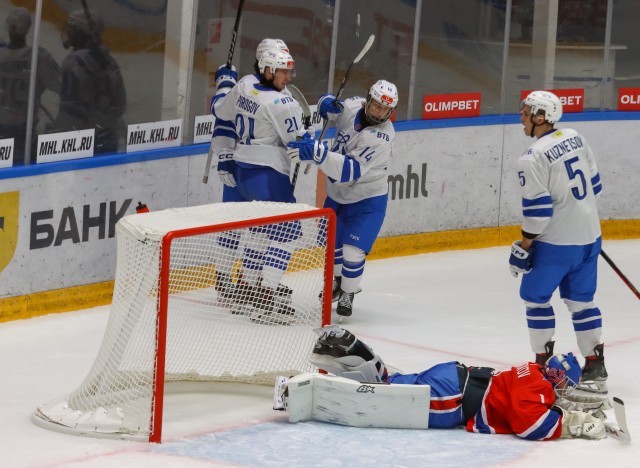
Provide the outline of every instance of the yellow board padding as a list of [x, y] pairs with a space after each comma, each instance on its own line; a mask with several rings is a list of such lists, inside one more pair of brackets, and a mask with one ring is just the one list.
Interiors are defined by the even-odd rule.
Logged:
[[[521, 236], [520, 226], [506, 226], [446, 231], [380, 238], [376, 242], [368, 258], [369, 260], [451, 250], [484, 248], [509, 245]], [[98, 283], [8, 298], [0, 299], [0, 322], [29, 318], [54, 313], [58, 313], [94, 307], [111, 303], [114, 281]], [[640, 239], [640, 220], [602, 220], [603, 240]], [[295, 271], [301, 268], [309, 263], [300, 261], [300, 256], [305, 254], [296, 252], [293, 257], [289, 268]], [[214, 270], [210, 268], [203, 268], [203, 275], [211, 286], [214, 282]], [[310, 253], [315, 257], [322, 257], [322, 248]], [[237, 263], [235, 271], [240, 267]]]
[[98, 283], [67, 288], [2, 299], [0, 299], [0, 322], [30, 318], [55, 313], [59, 313], [111, 304], [114, 282], [112, 281]]

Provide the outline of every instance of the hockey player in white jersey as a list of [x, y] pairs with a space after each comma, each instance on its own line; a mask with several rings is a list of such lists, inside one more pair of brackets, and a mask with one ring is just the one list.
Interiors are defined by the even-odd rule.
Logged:
[[601, 312], [593, 301], [597, 285], [597, 262], [601, 247], [601, 232], [596, 200], [603, 189], [592, 150], [584, 137], [573, 129], [555, 129], [554, 124], [562, 117], [562, 104], [555, 94], [544, 91], [534, 91], [523, 100], [520, 115], [525, 134], [537, 140], [522, 155], [518, 162], [518, 175], [521, 187], [523, 212], [522, 239], [513, 243], [509, 263], [514, 276], [522, 274], [520, 296], [525, 302], [530, 341], [538, 363], [544, 363], [553, 352], [555, 325], [555, 315], [549, 299], [557, 288], [572, 316], [573, 325], [580, 351], [586, 360], [579, 389], [602, 394], [607, 394], [606, 380], [608, 376], [604, 363]]
[[[287, 143], [298, 138], [310, 138], [301, 120], [302, 111], [297, 101], [283, 91], [291, 80], [294, 72], [294, 61], [290, 54], [282, 50], [268, 49], [258, 59], [259, 82], [243, 79], [223, 97], [214, 102], [213, 111], [217, 119], [234, 123], [234, 129], [238, 139], [233, 158], [235, 165], [235, 178], [237, 189], [242, 201], [254, 201], [295, 202], [293, 191], [289, 178], [291, 163], [287, 153]], [[284, 223], [287, 225], [275, 225], [265, 229], [252, 229], [251, 236], [263, 238], [250, 244], [264, 246], [264, 249], [243, 252], [241, 278], [234, 287], [235, 297], [249, 300], [257, 312], [253, 317], [257, 321], [271, 321], [290, 322], [295, 311], [290, 307], [292, 291], [280, 281], [291, 259], [290, 242], [300, 235], [299, 223]], [[281, 235], [284, 230], [288, 231], [288, 235]]]
[[[211, 145], [218, 174], [223, 185], [222, 202], [236, 202], [245, 200], [237, 188], [236, 179], [236, 167], [234, 156], [238, 137], [236, 133], [234, 121], [228, 121], [217, 118], [214, 125]], [[232, 270], [236, 260], [241, 252], [238, 252], [241, 240], [239, 231], [229, 231], [219, 234], [218, 241], [219, 245], [228, 251], [216, 266], [216, 288], [219, 302], [224, 305], [229, 305], [235, 301], [235, 287], [232, 281]], [[214, 107], [216, 102], [225, 97], [238, 81], [238, 74], [235, 67], [224, 64], [216, 71], [217, 94], [212, 98], [211, 107], [211, 112], [215, 115]], [[260, 74], [258, 62], [262, 54], [269, 49], [278, 50], [289, 52], [288, 47], [284, 41], [280, 39], [265, 38], [261, 41], [256, 49], [254, 68], [254, 73], [243, 76], [238, 82], [245, 84], [255, 84], [260, 82]]]
[[319, 114], [324, 118], [336, 121], [336, 135], [333, 147], [330, 151], [327, 143], [313, 140], [289, 142], [290, 154], [294, 160], [311, 161], [318, 165], [327, 176], [325, 207], [332, 208], [337, 214], [337, 224], [333, 295], [339, 295], [337, 313], [342, 317], [352, 315], [354, 295], [358, 290], [364, 271], [366, 256], [370, 251], [383, 223], [386, 212], [388, 190], [387, 175], [395, 134], [393, 125], [389, 120], [398, 102], [397, 86], [385, 80], [380, 80], [372, 85], [366, 98], [354, 97], [338, 103], [333, 95], [322, 95], [318, 104]]
[[[233, 121], [225, 121], [221, 119], [216, 119], [214, 126], [211, 143], [214, 153], [214, 161], [217, 166], [217, 171], [223, 185], [222, 202], [242, 201], [242, 197], [237, 191], [235, 177], [235, 164], [233, 157], [237, 142], [237, 136], [235, 132], [235, 126]], [[215, 115], [214, 107], [216, 102], [223, 98], [238, 83], [238, 74], [234, 66], [229, 67], [225, 64], [217, 69], [215, 76], [217, 91], [211, 102], [211, 112]], [[241, 83], [259, 83], [260, 77], [258, 62], [261, 55], [267, 50], [271, 49], [289, 52], [288, 47], [285, 42], [280, 39], [265, 38], [261, 41], [256, 49], [256, 59], [254, 65], [254, 73], [243, 76], [240, 80]]]

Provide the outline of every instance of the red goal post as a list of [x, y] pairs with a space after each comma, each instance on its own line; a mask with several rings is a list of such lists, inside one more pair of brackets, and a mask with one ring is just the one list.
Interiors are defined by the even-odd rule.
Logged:
[[38, 406], [33, 418], [37, 424], [64, 432], [161, 442], [165, 382], [198, 381], [238, 382], [273, 385], [276, 375], [292, 375], [316, 370], [308, 361], [316, 338], [313, 329], [330, 323], [335, 235], [335, 216], [332, 210], [316, 208], [302, 204], [252, 202], [206, 205], [125, 216], [117, 225], [117, 265], [112, 308], [102, 344], [93, 367], [80, 387], [66, 396]]

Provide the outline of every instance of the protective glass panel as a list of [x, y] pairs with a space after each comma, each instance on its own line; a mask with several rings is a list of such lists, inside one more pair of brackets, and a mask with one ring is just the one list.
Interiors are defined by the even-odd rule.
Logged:
[[[296, 65], [295, 74], [291, 82], [301, 90], [310, 105], [314, 105], [321, 94], [327, 92], [334, 10], [334, 3], [323, 0], [311, 0], [303, 2], [289, 0], [279, 2], [275, 5], [266, 5], [259, 2], [245, 2], [241, 15], [241, 19], [232, 57], [232, 63], [238, 71], [239, 77], [254, 73], [257, 47], [264, 38], [282, 39], [287, 45]], [[186, 142], [203, 142], [206, 125], [201, 125], [202, 131], [194, 128], [196, 118], [199, 122], [210, 113], [210, 101], [216, 92], [215, 73], [218, 67], [226, 63], [229, 56], [238, 6], [238, 2], [217, 1], [199, 1], [197, 16], [197, 23], [193, 56], [193, 70], [190, 107], [184, 135]]]

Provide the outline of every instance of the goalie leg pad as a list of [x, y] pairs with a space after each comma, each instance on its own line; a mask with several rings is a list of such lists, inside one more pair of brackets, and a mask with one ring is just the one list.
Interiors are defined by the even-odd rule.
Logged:
[[285, 405], [291, 422], [305, 421], [310, 419], [348, 426], [415, 429], [428, 429], [430, 397], [430, 386], [424, 385], [363, 384], [340, 377], [306, 373], [289, 379], [285, 396]]

